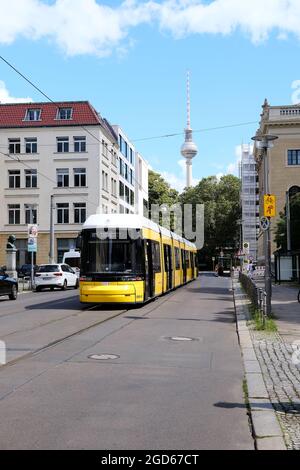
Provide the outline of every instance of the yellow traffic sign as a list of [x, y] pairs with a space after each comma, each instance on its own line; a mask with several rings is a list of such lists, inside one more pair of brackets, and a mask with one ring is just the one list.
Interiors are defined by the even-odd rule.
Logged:
[[275, 195], [267, 194], [268, 195], [264, 195], [264, 216], [267, 217], [275, 217], [276, 215], [276, 197]]

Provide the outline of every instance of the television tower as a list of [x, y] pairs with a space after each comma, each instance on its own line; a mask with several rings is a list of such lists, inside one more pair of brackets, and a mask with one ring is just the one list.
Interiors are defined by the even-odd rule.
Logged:
[[181, 152], [182, 156], [186, 159], [186, 187], [188, 188], [192, 186], [192, 159], [197, 155], [198, 151], [196, 144], [193, 142], [191, 125], [190, 122], [190, 79], [189, 72], [187, 72], [187, 126], [185, 130], [185, 141], [181, 148]]

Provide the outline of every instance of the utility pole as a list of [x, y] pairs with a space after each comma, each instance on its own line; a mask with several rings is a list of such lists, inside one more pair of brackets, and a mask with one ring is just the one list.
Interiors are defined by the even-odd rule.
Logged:
[[[266, 315], [269, 316], [271, 315], [271, 303], [272, 291], [271, 268], [271, 245], [270, 228], [271, 224], [269, 224], [268, 229], [264, 231], [264, 246], [265, 268], [265, 281], [266, 303]], [[269, 170], [268, 153], [268, 149], [273, 148], [273, 141], [277, 139], [277, 136], [265, 134], [266, 135], [258, 134], [252, 138], [257, 144], [258, 148], [262, 149], [262, 156], [264, 175], [264, 186], [263, 190], [265, 196], [270, 194], [269, 185]]]
[[54, 220], [54, 212], [55, 208], [54, 203], [54, 195], [51, 195], [50, 198], [50, 243], [49, 260], [50, 264], [54, 264], [55, 260], [54, 259], [54, 243], [55, 239]]

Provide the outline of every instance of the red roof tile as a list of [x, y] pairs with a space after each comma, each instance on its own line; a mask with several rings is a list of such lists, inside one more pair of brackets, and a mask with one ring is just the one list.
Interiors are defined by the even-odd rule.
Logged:
[[[86, 125], [100, 125], [101, 121], [100, 118], [95, 110], [88, 101], [74, 102], [37, 103], [17, 104], [0, 104], [0, 128], [24, 128], [47, 127], [75, 126]], [[64, 108], [64, 107], [73, 109], [72, 118], [71, 120], [56, 120], [58, 108]], [[29, 109], [41, 109], [41, 120], [37, 121], [25, 121], [26, 111]]]

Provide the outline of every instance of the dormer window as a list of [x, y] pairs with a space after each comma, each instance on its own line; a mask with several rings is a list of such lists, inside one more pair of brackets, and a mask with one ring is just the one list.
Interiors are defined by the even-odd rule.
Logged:
[[72, 119], [72, 115], [73, 109], [71, 108], [59, 108], [57, 114], [57, 120], [70, 120]]
[[27, 121], [39, 121], [41, 117], [41, 109], [27, 109], [25, 117], [26, 122]]

